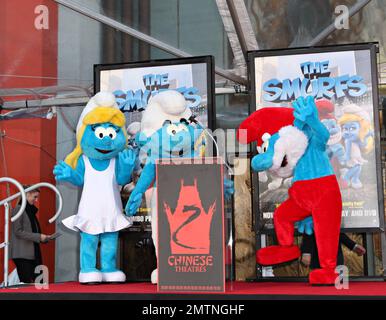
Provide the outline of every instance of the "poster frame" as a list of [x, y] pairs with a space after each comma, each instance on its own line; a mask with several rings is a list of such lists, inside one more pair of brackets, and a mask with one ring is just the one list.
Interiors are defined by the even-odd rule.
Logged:
[[[304, 47], [267, 50], [250, 51], [247, 53], [248, 79], [250, 95], [249, 114], [253, 113], [256, 109], [255, 104], [256, 98], [255, 75], [255, 58], [304, 54], [336, 52], [348, 51], [369, 50], [370, 56], [372, 88], [373, 88], [372, 94], [375, 154], [376, 166], [376, 175], [378, 202], [379, 227], [345, 228], [340, 229], [344, 232], [367, 233], [380, 232], [384, 232], [385, 219], [384, 212], [383, 182], [382, 175], [381, 149], [380, 142], [380, 132], [379, 113], [380, 103], [379, 98], [377, 62], [378, 42], [370, 42], [366, 43], [324, 46]], [[255, 221], [255, 227], [256, 235], [265, 234], [273, 234], [275, 230], [262, 230], [261, 226], [260, 201], [258, 174], [251, 170], [252, 186], [252, 208]], [[255, 143], [251, 149], [251, 158], [257, 153]]]
[[216, 119], [215, 114], [216, 110], [215, 105], [215, 80], [214, 67], [215, 65], [213, 56], [207, 55], [209, 56], [199, 56], [183, 58], [174, 58], [150, 60], [146, 60], [129, 62], [116, 63], [98, 64], [94, 64], [94, 94], [100, 90], [100, 79], [101, 71], [110, 70], [128, 69], [135, 68], [157, 67], [187, 64], [206, 64], [207, 76], [206, 78], [207, 82], [207, 106], [208, 128], [212, 130], [216, 130]]

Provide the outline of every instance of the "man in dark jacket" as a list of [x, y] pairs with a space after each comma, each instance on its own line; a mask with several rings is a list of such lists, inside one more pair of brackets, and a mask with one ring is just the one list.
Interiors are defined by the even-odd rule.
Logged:
[[[34, 190], [26, 193], [27, 202], [25, 211], [18, 220], [12, 223], [10, 246], [10, 256], [15, 264], [20, 281], [26, 283], [31, 283], [35, 282], [35, 268], [42, 264], [42, 257], [40, 247], [40, 243], [44, 243], [48, 241], [48, 236], [41, 233], [41, 230], [39, 222], [36, 216], [38, 209], [34, 204], [38, 199], [40, 191], [38, 190]], [[12, 216], [18, 212], [20, 206], [17, 206], [12, 212]]]
[[[315, 269], [320, 268], [316, 241], [314, 235], [314, 234], [309, 235], [304, 232], [301, 248], [302, 255], [301, 258], [301, 262], [306, 266], [312, 268], [310, 269]], [[340, 235], [339, 242], [337, 258], [337, 265], [344, 265], [344, 258], [342, 249], [341, 245], [343, 244], [345, 246], [350, 250], [355, 252], [359, 256], [365, 255], [366, 251], [364, 247], [350, 239], [346, 234], [342, 233]]]

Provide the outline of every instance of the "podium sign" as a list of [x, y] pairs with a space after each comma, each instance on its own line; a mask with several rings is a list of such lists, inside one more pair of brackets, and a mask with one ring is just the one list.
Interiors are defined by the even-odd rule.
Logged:
[[184, 159], [160, 160], [157, 164], [157, 178], [158, 238], [158, 291], [167, 292], [177, 291], [204, 292], [225, 292], [224, 229], [223, 184], [223, 169], [220, 159], [199, 158], [201, 159]]

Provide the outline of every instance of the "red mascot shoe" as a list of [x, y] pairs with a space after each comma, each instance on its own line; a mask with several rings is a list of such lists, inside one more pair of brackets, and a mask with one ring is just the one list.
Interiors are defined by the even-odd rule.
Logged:
[[261, 249], [256, 252], [256, 262], [263, 266], [269, 266], [283, 263], [295, 260], [299, 258], [301, 253], [298, 246], [293, 245], [291, 246], [272, 246], [266, 247]]
[[310, 272], [309, 277], [309, 283], [312, 285], [334, 285], [337, 277], [338, 277], [338, 275], [333, 269], [329, 269], [325, 268], [327, 269], [316, 269]]

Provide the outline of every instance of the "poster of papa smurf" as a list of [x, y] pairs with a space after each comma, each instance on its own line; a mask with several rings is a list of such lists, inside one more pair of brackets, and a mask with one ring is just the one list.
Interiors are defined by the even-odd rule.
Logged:
[[[251, 105], [251, 112], [264, 107], [292, 107], [292, 102], [302, 96], [313, 96], [320, 121], [328, 130], [330, 135], [326, 148], [326, 152], [338, 181], [342, 196], [343, 205], [341, 228], [348, 230], [366, 230], [377, 229], [383, 225], [383, 200], [379, 146], [379, 131], [376, 56], [376, 46], [372, 44], [316, 48], [254, 52], [250, 54], [253, 95], [253, 105]], [[269, 170], [259, 173], [254, 182], [258, 187], [254, 199], [256, 213], [262, 233], [273, 228], [273, 213], [276, 207], [286, 199], [293, 178], [290, 173], [280, 176]]]

